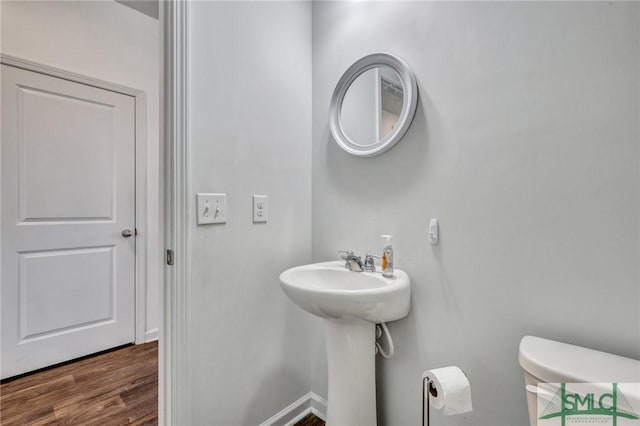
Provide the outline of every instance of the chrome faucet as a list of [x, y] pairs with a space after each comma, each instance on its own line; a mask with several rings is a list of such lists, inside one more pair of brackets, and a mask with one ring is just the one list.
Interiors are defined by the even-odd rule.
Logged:
[[356, 256], [352, 251], [340, 251], [340, 259], [345, 261], [345, 268], [351, 271], [356, 272], [361, 272], [365, 271], [370, 272], [375, 272], [375, 268], [374, 257], [378, 257], [377, 256], [366, 254], [364, 262], [363, 262], [360, 256]]
[[364, 265], [360, 257], [355, 255], [352, 251], [340, 251], [340, 259], [345, 261], [345, 268], [355, 272], [362, 272], [364, 269]]

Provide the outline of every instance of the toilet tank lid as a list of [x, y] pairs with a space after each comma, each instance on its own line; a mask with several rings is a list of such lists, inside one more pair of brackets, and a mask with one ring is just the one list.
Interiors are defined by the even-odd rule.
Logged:
[[541, 381], [549, 383], [566, 383], [577, 382], [600, 383], [640, 383], [640, 361], [633, 359], [577, 346], [532, 336], [526, 336], [520, 341], [519, 361], [522, 368], [527, 372]]

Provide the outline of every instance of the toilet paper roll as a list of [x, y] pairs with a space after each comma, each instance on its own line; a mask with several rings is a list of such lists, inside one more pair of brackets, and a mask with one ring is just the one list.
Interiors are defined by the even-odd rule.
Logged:
[[424, 398], [427, 398], [431, 406], [436, 409], [443, 410], [443, 415], [449, 415], [460, 414], [472, 411], [471, 393], [469, 380], [465, 374], [459, 367], [453, 366], [450, 366], [441, 368], [429, 370], [423, 373], [424, 393]]

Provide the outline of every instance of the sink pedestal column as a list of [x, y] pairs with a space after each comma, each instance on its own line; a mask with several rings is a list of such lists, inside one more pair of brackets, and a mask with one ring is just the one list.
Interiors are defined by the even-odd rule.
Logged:
[[358, 319], [340, 320], [325, 319], [324, 328], [327, 351], [328, 369], [328, 381], [327, 426], [342, 426], [346, 425], [369, 426], [375, 426], [377, 422], [376, 417], [375, 358], [375, 324]]

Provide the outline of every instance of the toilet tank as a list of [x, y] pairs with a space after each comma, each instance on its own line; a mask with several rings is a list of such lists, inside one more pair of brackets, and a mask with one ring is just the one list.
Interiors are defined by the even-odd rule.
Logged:
[[[577, 346], [532, 336], [526, 336], [520, 341], [519, 358], [520, 364], [524, 371], [528, 407], [531, 426], [536, 426], [537, 406], [535, 387], [538, 383], [640, 383], [640, 361], [633, 359]], [[632, 397], [640, 399], [640, 394]]]

